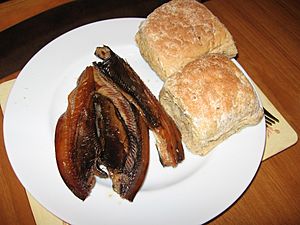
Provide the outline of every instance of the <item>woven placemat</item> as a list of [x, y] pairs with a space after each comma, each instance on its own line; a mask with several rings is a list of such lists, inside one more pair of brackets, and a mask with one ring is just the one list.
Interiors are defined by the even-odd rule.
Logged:
[[[279, 119], [279, 123], [274, 124], [272, 127], [267, 127], [267, 133], [265, 149], [263, 157], [263, 161], [286, 149], [296, 143], [298, 139], [297, 133], [294, 130], [285, 119], [274, 106], [261, 90], [256, 86], [258, 92], [262, 101], [264, 107], [272, 114]], [[58, 225], [67, 224], [62, 221], [52, 214], [42, 206], [27, 192], [27, 194], [33, 213], [35, 220], [37, 225]], [[6, 104], [7, 98], [15, 80], [11, 80], [0, 84], [0, 102], [2, 110], [4, 111]]]

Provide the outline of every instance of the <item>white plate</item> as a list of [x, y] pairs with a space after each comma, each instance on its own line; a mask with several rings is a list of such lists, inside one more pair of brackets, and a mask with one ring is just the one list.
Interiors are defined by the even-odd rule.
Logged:
[[[192, 155], [186, 150], [186, 159], [176, 168], [164, 168], [160, 165], [152, 136], [151, 135], [150, 165], [146, 180], [142, 188], [132, 203], [120, 199], [112, 190], [108, 181], [98, 179], [91, 195], [83, 202], [74, 196], [66, 186], [60, 177], [56, 164], [54, 144], [54, 132], [57, 119], [65, 111], [67, 104], [67, 95], [75, 86], [77, 78], [87, 65], [98, 59], [93, 55], [95, 48], [104, 44], [109, 46], [118, 54], [127, 60], [157, 97], [162, 83], [142, 58], [134, 41], [134, 36], [142, 19], [134, 18], [124, 18], [97, 22], [77, 28], [57, 38], [42, 49], [29, 61], [20, 74], [10, 94], [6, 109], [4, 120], [4, 134], [6, 147], [10, 161], [17, 176], [26, 189], [47, 209], [62, 219], [72, 224], [150, 224], [163, 225], [167, 224], [178, 225], [187, 224], [192, 225], [204, 223], [218, 215], [238, 199], [251, 182], [260, 164], [264, 148], [265, 138], [265, 123], [263, 119], [257, 126], [249, 127], [234, 135], [222, 143], [207, 156], [203, 157]], [[241, 68], [238, 63], [233, 61]]]

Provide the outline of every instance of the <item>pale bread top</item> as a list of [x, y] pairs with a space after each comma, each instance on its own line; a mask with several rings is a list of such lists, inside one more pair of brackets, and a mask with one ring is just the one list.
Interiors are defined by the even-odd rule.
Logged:
[[198, 144], [199, 148], [197, 151], [201, 152], [201, 145], [205, 146], [213, 142], [218, 143], [228, 136], [248, 125], [253, 125], [258, 123], [264, 115], [256, 93], [248, 80], [240, 70], [228, 57], [218, 54], [208, 54], [188, 64], [179, 72], [169, 77], [166, 81], [161, 92], [165, 96], [159, 96], [169, 99], [164, 99], [162, 104], [172, 110], [167, 110], [170, 115], [174, 114], [175, 109], [174, 105], [182, 111], [182, 117], [177, 119], [180, 130], [180, 119], [184, 120], [184, 127], [188, 123], [191, 130], [188, 135], [194, 134], [193, 140], [185, 140], [185, 134], [183, 134], [183, 141], [187, 141], [192, 148]]
[[141, 25], [136, 36], [136, 41], [140, 50], [142, 55], [156, 73], [164, 80], [169, 76], [181, 69], [188, 63], [192, 61], [198, 57], [207, 53], [221, 53], [233, 58], [237, 54], [237, 50], [231, 35], [224, 25], [202, 4], [194, 0], [174, 0], [162, 5], [153, 11]]

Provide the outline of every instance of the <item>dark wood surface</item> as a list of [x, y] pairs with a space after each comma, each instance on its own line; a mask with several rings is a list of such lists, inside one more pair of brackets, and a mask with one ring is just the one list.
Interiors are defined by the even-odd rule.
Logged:
[[[300, 127], [300, 5], [299, 0], [253, 0], [249, 1], [235, 0], [209, 0], [204, 3], [228, 28], [234, 37], [239, 51], [238, 60], [257, 84], [296, 131], [299, 135]], [[134, 16], [143, 17], [165, 1], [100, 1], [81, 1], [77, 2], [59, 1], [39, 1], [33, 5], [33, 0], [22, 1], [17, 0], [0, 3], [0, 18], [11, 18], [7, 23], [0, 23], [0, 82], [16, 77], [18, 73], [33, 54], [50, 41], [61, 34], [80, 25], [102, 19], [125, 16]], [[300, 224], [300, 144], [298, 143], [283, 152], [263, 162], [260, 167], [252, 183], [239, 200], [218, 217], [209, 222], [209, 224]], [[1, 128], [0, 139], [0, 191], [2, 198], [0, 205], [0, 224], [35, 224], [24, 189], [17, 179], [8, 160], [3, 141], [3, 133]], [[3, 114], [0, 118], [0, 125], [2, 129]], [[61, 4], [64, 4], [54, 9], [48, 9]], [[23, 15], [24, 8], [28, 11]], [[44, 12], [36, 16], [40, 12]]]

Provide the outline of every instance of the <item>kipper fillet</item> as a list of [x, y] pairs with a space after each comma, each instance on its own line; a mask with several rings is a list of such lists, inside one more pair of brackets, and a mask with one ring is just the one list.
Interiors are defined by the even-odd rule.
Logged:
[[110, 49], [108, 46], [104, 46], [102, 47], [97, 47], [95, 55], [99, 57], [102, 61], [93, 64], [100, 70], [101, 74], [112, 80], [127, 99], [139, 109], [143, 114], [149, 127], [154, 133], [156, 139], [156, 143], [162, 165], [165, 166], [170, 166], [174, 167], [184, 159], [184, 153], [181, 139], [181, 135], [175, 123], [163, 108], [159, 102], [128, 63], [127, 63]]

